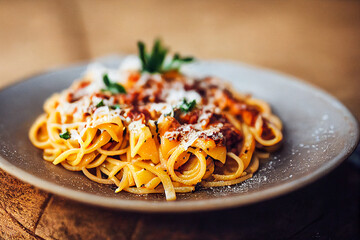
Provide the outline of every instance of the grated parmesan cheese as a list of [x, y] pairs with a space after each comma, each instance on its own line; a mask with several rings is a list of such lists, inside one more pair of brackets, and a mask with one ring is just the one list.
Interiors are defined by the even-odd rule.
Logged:
[[71, 138], [69, 139], [73, 140], [77, 140], [80, 145], [82, 142], [81, 136], [79, 134], [76, 130], [72, 129], [70, 130]]
[[168, 89], [167, 91], [163, 91], [165, 92], [165, 100], [166, 102], [174, 107], [177, 107], [181, 105], [184, 99], [188, 100], [186, 101], [188, 102], [192, 102], [194, 99], [198, 105], [199, 104], [202, 102], [202, 99], [200, 95], [195, 91], [193, 90], [187, 91], [186, 92], [184, 88], [179, 88], [181, 89]]
[[137, 71], [141, 69], [141, 63], [140, 59], [136, 56], [127, 56], [122, 62], [119, 67], [119, 69], [121, 72], [130, 71]]
[[128, 127], [129, 131], [139, 132], [145, 125], [143, 124], [141, 120], [137, 121], [135, 121], [130, 123]]

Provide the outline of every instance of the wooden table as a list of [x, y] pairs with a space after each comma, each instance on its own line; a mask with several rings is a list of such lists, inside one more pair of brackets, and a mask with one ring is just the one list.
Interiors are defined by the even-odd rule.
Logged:
[[[135, 41], [142, 39], [149, 43], [157, 36], [162, 36], [166, 43], [182, 53], [190, 53], [200, 58], [212, 58], [231, 59], [278, 70], [301, 78], [326, 90], [338, 98], [360, 119], [360, 1], [176, 1], [170, 3], [166, 1], [44, 1], [0, 1], [0, 89], [30, 74], [60, 66], [113, 53], [132, 53], [136, 52]], [[184, 214], [145, 214], [116, 211], [89, 206], [58, 197], [21, 182], [0, 170], [0, 238], [9, 239], [312, 239], [355, 239], [359, 237], [360, 150], [355, 155], [326, 177], [300, 190], [272, 200], [241, 208], [202, 213]]]

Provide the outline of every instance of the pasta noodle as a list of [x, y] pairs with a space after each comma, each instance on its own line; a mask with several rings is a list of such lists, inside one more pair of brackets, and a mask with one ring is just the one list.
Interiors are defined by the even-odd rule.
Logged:
[[39, 116], [29, 130], [29, 138], [34, 146], [43, 150], [43, 159], [56, 165], [60, 164], [67, 170], [81, 172], [92, 181], [102, 184], [116, 185], [116, 192], [125, 191], [136, 194], [165, 193], [166, 200], [176, 200], [176, 193], [193, 192], [197, 186], [216, 187], [236, 184], [252, 177], [259, 167], [259, 158], [267, 158], [269, 149], [277, 148], [282, 139], [282, 124], [279, 118], [272, 114], [270, 106], [266, 102], [233, 92], [215, 77], [195, 78], [184, 75], [177, 71], [171, 71], [160, 73], [145, 73], [136, 68], [125, 66], [140, 64], [138, 58], [130, 58], [124, 62], [119, 69], [107, 69], [99, 65], [90, 66], [82, 78], [74, 82], [71, 87], [50, 97], [44, 104], [45, 113]]

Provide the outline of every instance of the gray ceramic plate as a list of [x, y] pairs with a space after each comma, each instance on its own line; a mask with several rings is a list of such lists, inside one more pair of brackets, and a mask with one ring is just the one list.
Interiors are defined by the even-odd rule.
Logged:
[[[313, 181], [324, 175], [337, 166], [352, 153], [358, 141], [358, 127], [357, 122], [348, 110], [338, 101], [323, 91], [291, 77], [235, 63], [215, 61], [195, 63], [187, 68], [188, 72], [198, 75], [214, 75], [231, 82], [236, 89], [242, 92], [252, 93], [256, 97], [266, 100], [272, 105], [274, 111], [282, 120], [284, 124], [284, 146], [266, 162], [261, 163], [259, 171], [252, 178], [241, 184], [233, 186], [210, 189], [203, 189], [194, 193], [178, 194], [178, 200], [173, 202], [166, 202], [162, 194], [143, 196], [134, 195], [123, 192], [115, 194], [113, 188], [92, 182], [79, 173], [67, 171], [60, 166], [55, 166], [41, 159], [42, 152], [31, 145], [28, 139], [28, 129], [38, 115], [42, 113], [43, 101], [53, 93], [66, 88], [85, 70], [86, 65], [78, 65], [32, 77], [22, 82], [0, 91], [0, 167], [14, 176], [35, 186], [58, 195], [86, 203], [113, 208], [140, 211], [165, 212], [174, 212], [195, 211], [226, 208], [248, 204], [271, 198], [292, 191]], [[99, 60], [111, 67], [117, 66], [121, 62], [121, 57], [111, 57]]]

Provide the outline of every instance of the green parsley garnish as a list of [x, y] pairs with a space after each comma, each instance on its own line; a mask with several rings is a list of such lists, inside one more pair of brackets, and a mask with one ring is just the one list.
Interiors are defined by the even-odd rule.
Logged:
[[120, 109], [120, 105], [119, 104], [115, 104], [115, 105], [110, 106], [110, 108], [115, 110], [116, 109]]
[[71, 134], [67, 131], [63, 133], [61, 133], [60, 132], [59, 137], [65, 139], [66, 140], [71, 138]]
[[163, 115], [166, 116], [164, 117], [171, 116], [171, 112], [166, 113]]
[[181, 111], [186, 113], [192, 111], [192, 109], [196, 106], [196, 102], [197, 101], [193, 100], [190, 102], [186, 101], [188, 100], [184, 98], [182, 104], [180, 105], [180, 109]]
[[111, 82], [107, 74], [104, 74], [103, 77], [103, 81], [106, 86], [105, 92], [106, 91], [108, 91], [112, 93], [113, 94], [126, 93], [126, 91], [124, 87], [120, 84], [113, 82]]
[[194, 59], [194, 58], [189, 56], [187, 57], [182, 57], [178, 54], [180, 53], [175, 53], [170, 63], [166, 66], [164, 70], [166, 71], [170, 71], [174, 70], [179, 71], [180, 68], [182, 64], [189, 63], [195, 60]]
[[103, 100], [102, 100], [96, 105], [96, 109], [97, 108], [104, 106], [105, 106], [103, 102]]
[[173, 56], [168, 64], [165, 64], [165, 59], [169, 49], [164, 47], [158, 38], [154, 43], [151, 53], [149, 55], [146, 51], [146, 47], [144, 43], [140, 41], [138, 43], [139, 57], [141, 61], [142, 67], [142, 72], [157, 73], [161, 73], [171, 71], [178, 71], [182, 64], [191, 62], [195, 59], [192, 57], [182, 57], [177, 53]]

